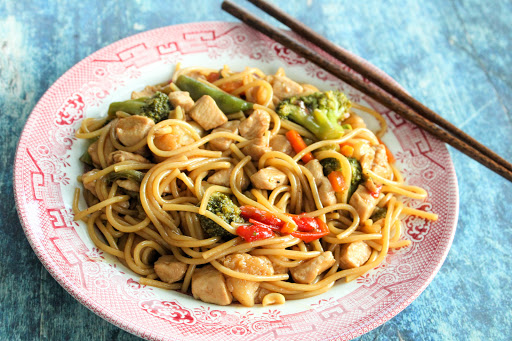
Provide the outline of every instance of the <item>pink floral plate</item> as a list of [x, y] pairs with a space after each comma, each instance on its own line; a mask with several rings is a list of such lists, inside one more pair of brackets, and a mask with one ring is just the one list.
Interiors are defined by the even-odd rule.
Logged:
[[[106, 320], [138, 336], [152, 340], [245, 340], [348, 340], [367, 332], [392, 318], [414, 300], [432, 280], [446, 257], [455, 232], [458, 213], [458, 189], [453, 165], [445, 145], [388, 110], [277, 43], [241, 24], [218, 22], [202, 22], [161, 28], [132, 36], [107, 46], [81, 61], [62, 76], [43, 96], [32, 112], [21, 135], [15, 160], [14, 178], [15, 196], [20, 219], [27, 237], [37, 256], [56, 280], [81, 303]], [[169, 80], [178, 61], [184, 66], [203, 66], [219, 68], [226, 64], [236, 71], [252, 65], [272, 74], [281, 66], [291, 78], [317, 85], [320, 89], [340, 88], [353, 100], [363, 102], [381, 112], [387, 120], [389, 129], [384, 139], [394, 154], [407, 182], [425, 188], [430, 195], [427, 201], [407, 200], [408, 205], [437, 213], [440, 219], [435, 223], [412, 217], [404, 221], [405, 237], [412, 241], [412, 246], [392, 251], [378, 268], [350, 283], [338, 283], [329, 291], [317, 297], [288, 302], [284, 305], [246, 308], [238, 305], [224, 307], [207, 304], [180, 293], [139, 285], [137, 276], [110, 256], [95, 248], [87, 233], [85, 224], [74, 222], [71, 207], [74, 188], [80, 185], [76, 179], [83, 169], [78, 159], [85, 148], [85, 142], [76, 139], [73, 134], [84, 117], [98, 117], [105, 114], [110, 102], [129, 98], [131, 90], [140, 90], [146, 85]]]

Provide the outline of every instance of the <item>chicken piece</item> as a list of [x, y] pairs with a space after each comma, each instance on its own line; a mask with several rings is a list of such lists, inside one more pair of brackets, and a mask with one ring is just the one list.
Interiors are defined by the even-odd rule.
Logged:
[[189, 92], [185, 91], [173, 91], [175, 92], [170, 92], [168, 96], [171, 103], [175, 109], [178, 105], [179, 106], [187, 113], [191, 110], [194, 105], [194, 101], [193, 100], [190, 96]]
[[159, 258], [154, 264], [154, 269], [161, 281], [168, 283], [174, 283], [183, 279], [188, 268], [188, 265], [179, 261], [172, 255], [164, 255]]
[[353, 243], [344, 244], [341, 249], [339, 260], [339, 265], [341, 269], [349, 269], [356, 268], [361, 266], [367, 262], [371, 254], [371, 248], [363, 241], [351, 242]]
[[148, 85], [143, 90], [139, 92], [135, 91], [133, 91], [131, 95], [131, 99], [136, 99], [146, 97], [150, 97], [154, 96], [157, 91], [156, 87]]
[[254, 303], [257, 304], [261, 304], [263, 300], [264, 297], [268, 294], [273, 293], [267, 289], [259, 287], [258, 290], [254, 299]]
[[360, 184], [350, 199], [349, 204], [354, 207], [358, 214], [360, 219], [360, 222], [363, 223], [369, 218], [374, 210], [377, 203], [378, 199], [373, 197], [371, 193], [366, 186]]
[[248, 139], [252, 139], [263, 136], [269, 128], [271, 119], [269, 113], [263, 110], [256, 109], [249, 117], [241, 122], [239, 127], [240, 135]]
[[140, 183], [136, 181], [129, 179], [125, 179], [127, 180], [116, 180], [117, 185], [120, 187], [129, 191], [138, 192], [140, 191]]
[[[274, 274], [288, 274], [289, 267], [282, 266], [271, 260], [272, 265], [274, 270]], [[278, 258], [284, 261], [288, 261], [289, 259], [285, 257], [279, 256], [275, 256], [273, 257]]]
[[275, 135], [270, 139], [270, 143], [269, 144], [272, 150], [282, 152], [292, 157], [295, 155], [294, 151], [290, 143], [286, 137], [287, 136], [281, 135]]
[[[86, 183], [83, 184], [84, 188], [89, 191], [96, 197], [97, 197], [97, 193], [95, 188], [96, 182], [96, 180]], [[98, 169], [95, 169], [91, 170], [82, 175], [82, 178], [87, 178], [85, 177], [91, 176], [95, 174], [100, 171]]]
[[253, 161], [257, 161], [266, 153], [271, 151], [271, 148], [269, 146], [268, 139], [265, 137], [261, 137], [250, 140], [252, 141], [248, 145], [243, 148], [242, 151], [245, 155], [250, 155]]
[[352, 129], [362, 128], [366, 128], [366, 124], [363, 119], [359, 116], [355, 114], [351, 113], [349, 117], [342, 121], [342, 124], [351, 124], [349, 125], [353, 128]]
[[[272, 264], [268, 258], [264, 256], [252, 256], [246, 253], [241, 254], [229, 254], [224, 260], [224, 266], [236, 271], [249, 274], [258, 275], [264, 275], [268, 276], [274, 274]], [[242, 305], [250, 307], [255, 304], [255, 300], [259, 286], [259, 282], [255, 282], [231, 277], [228, 277], [226, 282], [229, 290], [232, 292], [234, 298], [238, 300]]]
[[[216, 151], [223, 151], [228, 150], [233, 140], [229, 138], [215, 138], [210, 141], [209, 144], [210, 149]], [[213, 129], [211, 133], [222, 132], [227, 132], [235, 134], [238, 134], [238, 129], [241, 122], [237, 120], [229, 121], [224, 124], [218, 128]]]
[[308, 162], [305, 166], [312, 174], [314, 178], [315, 182], [317, 186], [320, 199], [324, 207], [336, 204], [337, 200], [334, 190], [329, 180], [323, 173], [323, 168], [319, 161], [320, 160], [315, 159]]
[[[100, 160], [98, 154], [98, 149], [99, 141], [95, 141], [95, 142], [91, 144], [88, 148], [88, 152], [95, 167], [100, 168], [101, 168], [101, 165]], [[110, 137], [111, 136], [107, 135], [105, 141], [103, 151], [103, 153], [108, 164], [108, 155], [114, 151], [116, 150], [112, 143], [111, 142]]]
[[373, 146], [373, 148], [375, 151], [375, 155], [371, 169], [374, 173], [386, 179], [390, 179], [393, 173], [387, 157], [386, 150], [384, 145], [380, 144], [381, 145]]
[[136, 161], [142, 163], [151, 163], [149, 160], [142, 156], [138, 154], [133, 153], [120, 150], [118, 150], [109, 154], [107, 161], [108, 165], [110, 165], [125, 161]]
[[301, 264], [296, 267], [290, 268], [291, 274], [295, 282], [305, 284], [310, 284], [315, 280], [317, 276], [332, 266], [336, 262], [331, 251], [325, 251], [320, 255]]
[[355, 143], [353, 147], [354, 147], [353, 157], [357, 159], [360, 163], [362, 168], [365, 169], [371, 169], [375, 156], [375, 150], [369, 144], [369, 143], [362, 141], [358, 141], [360, 142]]
[[211, 303], [221, 305], [227, 305], [231, 304], [233, 298], [231, 292], [227, 289], [226, 281], [222, 273], [217, 270], [211, 265], [207, 265], [194, 271], [192, 278], [191, 290], [194, 297], [195, 298], [207, 303]]
[[195, 103], [188, 113], [193, 120], [197, 122], [200, 126], [206, 130], [208, 130], [219, 127], [228, 121], [226, 116], [218, 107], [216, 103], [213, 98], [207, 95], [204, 95]]
[[139, 142], [146, 137], [149, 131], [155, 124], [153, 120], [147, 117], [135, 115], [119, 119], [115, 127], [115, 131], [117, 139], [127, 147], [135, 145]]
[[274, 76], [272, 82], [271, 82], [273, 90], [274, 95], [280, 99], [285, 99], [293, 96], [300, 95], [303, 91], [303, 87], [298, 83], [285, 76]]
[[[207, 182], [211, 184], [216, 185], [227, 187], [230, 187], [230, 178], [232, 171], [234, 167], [232, 166], [229, 168], [220, 170], [208, 177]], [[245, 173], [243, 173], [242, 178], [241, 189], [244, 190], [249, 186], [249, 179]]]
[[285, 173], [273, 167], [267, 167], [262, 169], [261, 169], [250, 177], [250, 179], [254, 187], [261, 189], [268, 190], [272, 190], [276, 188], [281, 185], [284, 185], [288, 183], [288, 179]]

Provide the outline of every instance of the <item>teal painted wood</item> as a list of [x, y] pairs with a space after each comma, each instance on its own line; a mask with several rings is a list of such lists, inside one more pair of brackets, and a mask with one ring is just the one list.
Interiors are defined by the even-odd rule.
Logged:
[[[0, 243], [0, 340], [134, 340], [138, 339], [101, 319], [73, 299], [44, 269], [26, 241], [15, 210], [12, 185], [12, 167], [17, 140], [29, 113], [47, 88], [70, 67], [91, 53], [121, 38], [146, 30], [167, 25], [206, 20], [235, 20], [220, 10], [220, 1], [191, 0], [159, 2], [125, 1], [121, 2], [87, 1], [78, 2], [35, 0], [5, 0], [0, 3], [0, 151], [0, 224], [2, 231]], [[511, 1], [435, 0], [427, 2], [403, 1], [282, 1], [274, 1], [282, 8], [333, 41], [365, 58], [392, 76], [418, 99], [507, 159], [512, 161], [512, 20], [512, 5]], [[512, 267], [510, 248], [512, 241], [512, 185], [460, 153], [450, 148], [459, 181], [460, 193], [460, 216], [454, 243], [443, 267], [428, 288], [405, 310], [388, 322], [363, 336], [358, 340], [509, 340], [512, 333], [512, 286], [509, 274]]]

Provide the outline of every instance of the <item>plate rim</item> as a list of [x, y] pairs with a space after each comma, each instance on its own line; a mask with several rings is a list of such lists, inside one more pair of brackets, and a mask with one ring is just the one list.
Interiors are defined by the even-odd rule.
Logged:
[[[17, 143], [12, 176], [15, 205], [19, 220], [29, 244], [40, 261], [51, 276], [73, 297], [92, 312], [108, 322], [132, 334], [142, 338], [155, 337], [166, 341], [169, 337], [154, 330], [149, 330], [126, 321], [123, 317], [114, 311], [110, 310], [96, 300], [88, 298], [79, 290], [74, 285], [61, 271], [49, 255], [44, 252], [45, 248], [32, 234], [23, 202], [24, 196], [19, 195], [22, 183], [21, 174], [23, 168], [21, 162], [22, 156], [22, 144], [30, 133], [26, 128], [36, 116], [36, 112], [64, 79], [82, 65], [86, 63], [96, 55], [106, 50], [125, 43], [129, 40], [162, 30], [200, 24], [247, 26], [239, 22], [213, 20], [215, 21], [198, 21], [158, 27], [121, 38], [94, 51], [68, 69], [52, 83], [39, 99], [26, 120]], [[453, 225], [448, 236], [445, 240], [445, 245], [439, 261], [420, 287], [400, 304], [382, 316], [377, 318], [371, 325], [364, 326], [367, 330], [359, 326], [349, 337], [351, 339], [367, 333], [388, 321], [406, 308], [428, 287], [443, 265], [450, 250], [457, 230], [460, 202], [458, 180], [453, 160], [447, 145], [443, 143], [442, 146], [446, 151], [449, 158], [449, 163], [446, 168], [446, 172], [453, 178], [455, 210], [453, 214]], [[388, 74], [365, 59], [347, 51], [354, 56], [384, 76], [390, 79], [403, 89], [401, 85]], [[339, 334], [330, 338], [329, 340], [343, 339], [342, 335]]]

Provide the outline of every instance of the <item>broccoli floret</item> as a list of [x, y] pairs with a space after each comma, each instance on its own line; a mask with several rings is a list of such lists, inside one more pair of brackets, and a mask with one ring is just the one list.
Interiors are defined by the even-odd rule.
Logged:
[[141, 183], [145, 175], [145, 173], [135, 170], [121, 170], [123, 171], [109, 173], [106, 178], [108, 182], [112, 182], [116, 180], [120, 180], [124, 179], [131, 180]]
[[385, 207], [376, 207], [373, 213], [370, 218], [371, 219], [375, 222], [381, 219], [386, 217], [387, 212], [387, 208]]
[[[215, 192], [210, 197], [207, 206], [207, 210], [222, 218], [226, 223], [231, 224], [232, 222], [241, 223], [245, 222], [240, 215], [241, 211], [239, 207], [235, 205], [231, 199], [226, 195], [219, 192]], [[222, 227], [210, 219], [202, 215], [198, 215], [199, 220], [202, 228], [209, 237], [219, 236], [223, 238], [230, 238], [235, 236]]]
[[311, 131], [317, 138], [322, 140], [339, 138], [343, 135], [344, 129], [339, 123], [352, 105], [347, 97], [341, 92], [337, 91], [327, 91], [325, 92], [318, 92], [305, 96], [295, 96], [280, 102], [277, 108], [277, 113], [283, 118], [289, 119]]
[[325, 176], [327, 176], [332, 172], [341, 170], [341, 165], [339, 160], [335, 158], [325, 158], [320, 161], [321, 164], [323, 168], [323, 172]]
[[109, 118], [114, 119], [116, 111], [122, 111], [134, 115], [145, 116], [152, 119], [157, 123], [166, 119], [167, 119], [172, 107], [166, 94], [161, 92], [155, 92], [157, 93], [150, 98], [146, 97], [120, 102], [114, 102], [110, 104], [108, 112]]
[[347, 158], [350, 164], [351, 168], [351, 175], [352, 173], [351, 181], [348, 194], [348, 200], [356, 190], [359, 185], [362, 181], [363, 180], [362, 175], [362, 168], [360, 164], [355, 158], [349, 157]]

